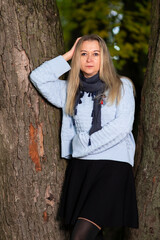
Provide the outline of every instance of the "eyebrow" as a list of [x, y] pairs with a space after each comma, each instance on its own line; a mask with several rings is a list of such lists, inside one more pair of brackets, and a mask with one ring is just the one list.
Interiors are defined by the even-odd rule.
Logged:
[[[93, 50], [93, 52], [100, 52], [100, 50]], [[87, 50], [82, 50], [79, 52], [83, 52], [81, 51], [86, 52], [87, 52]]]

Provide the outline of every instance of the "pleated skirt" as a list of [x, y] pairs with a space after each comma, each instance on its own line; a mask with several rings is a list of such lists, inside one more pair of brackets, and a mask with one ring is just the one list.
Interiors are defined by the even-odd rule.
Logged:
[[70, 159], [66, 170], [66, 174], [63, 189], [59, 211], [59, 215], [63, 220], [66, 225], [74, 225], [79, 216], [80, 217], [85, 218], [95, 223], [101, 227], [125, 227], [138, 228], [138, 215], [136, 197], [134, 178], [133, 173], [132, 166], [128, 163], [110, 160], [90, 160]]

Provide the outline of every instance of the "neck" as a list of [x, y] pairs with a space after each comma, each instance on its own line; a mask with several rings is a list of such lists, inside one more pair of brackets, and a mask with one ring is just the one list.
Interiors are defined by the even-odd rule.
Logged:
[[81, 71], [80, 74], [80, 88], [82, 91], [94, 93], [97, 92], [103, 92], [105, 87], [105, 83], [100, 80], [99, 76], [99, 72], [93, 76], [88, 78], [85, 77]]
[[92, 83], [96, 82], [100, 80], [99, 77], [99, 72], [92, 76], [86, 75], [85, 76], [83, 72], [80, 72], [80, 78], [81, 80], [86, 82], [87, 83]]

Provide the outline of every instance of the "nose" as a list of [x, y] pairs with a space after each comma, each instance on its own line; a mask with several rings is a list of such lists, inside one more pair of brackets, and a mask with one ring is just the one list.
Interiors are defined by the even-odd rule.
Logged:
[[89, 54], [87, 56], [87, 62], [88, 62], [92, 61], [92, 56], [93, 55]]

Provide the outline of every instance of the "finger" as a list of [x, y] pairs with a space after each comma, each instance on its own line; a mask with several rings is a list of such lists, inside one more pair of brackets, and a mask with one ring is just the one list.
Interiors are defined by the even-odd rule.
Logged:
[[72, 48], [73, 52], [74, 51], [76, 46], [78, 42], [81, 38], [80, 36], [79, 38], [77, 38]]

